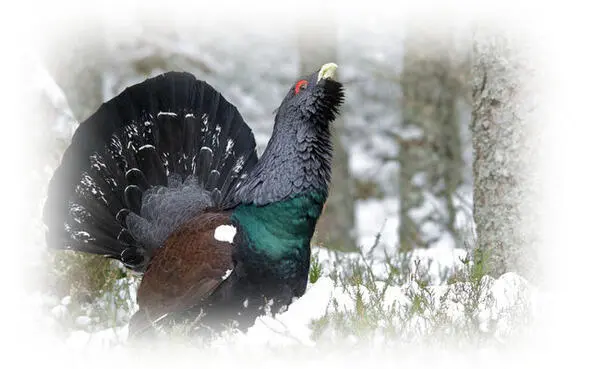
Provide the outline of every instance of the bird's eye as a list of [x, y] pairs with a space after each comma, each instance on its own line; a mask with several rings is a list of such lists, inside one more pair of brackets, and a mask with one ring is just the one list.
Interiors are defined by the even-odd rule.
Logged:
[[295, 94], [297, 94], [302, 90], [306, 89], [308, 85], [308, 81], [306, 80], [301, 80], [297, 82], [295, 88]]

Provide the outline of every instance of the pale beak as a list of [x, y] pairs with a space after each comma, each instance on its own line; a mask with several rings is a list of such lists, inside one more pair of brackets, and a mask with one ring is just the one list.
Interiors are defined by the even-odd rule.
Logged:
[[322, 79], [334, 79], [336, 72], [337, 66], [338, 68], [337, 64], [333, 63], [328, 63], [323, 65], [318, 73], [318, 80], [316, 81], [320, 81]]

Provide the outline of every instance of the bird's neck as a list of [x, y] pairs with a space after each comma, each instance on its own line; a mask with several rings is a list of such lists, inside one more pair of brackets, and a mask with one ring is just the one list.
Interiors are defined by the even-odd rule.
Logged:
[[245, 204], [265, 205], [296, 198], [303, 194], [312, 193], [320, 193], [327, 194], [331, 175], [332, 149], [328, 125], [316, 126], [302, 123], [294, 128], [278, 129], [277, 125], [265, 151], [242, 185], [237, 191], [237, 198], [240, 203]]

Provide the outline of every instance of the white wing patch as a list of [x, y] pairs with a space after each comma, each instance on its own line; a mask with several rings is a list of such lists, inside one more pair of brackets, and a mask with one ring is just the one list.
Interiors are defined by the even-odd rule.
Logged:
[[214, 234], [214, 238], [219, 241], [232, 243], [236, 234], [236, 228], [232, 225], [219, 225], [215, 230]]
[[230, 275], [232, 273], [233, 269], [228, 269], [222, 277], [222, 280], [226, 280]]

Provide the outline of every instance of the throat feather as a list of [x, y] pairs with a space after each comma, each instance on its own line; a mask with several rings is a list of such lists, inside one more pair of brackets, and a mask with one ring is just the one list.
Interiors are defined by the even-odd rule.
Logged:
[[235, 199], [244, 204], [266, 205], [294, 198], [306, 193], [323, 192], [327, 193], [331, 176], [332, 148], [330, 137], [330, 132], [327, 125], [314, 125], [307, 123], [288, 123], [284, 124], [276, 123], [275, 129], [266, 149], [261, 158], [237, 191]]

